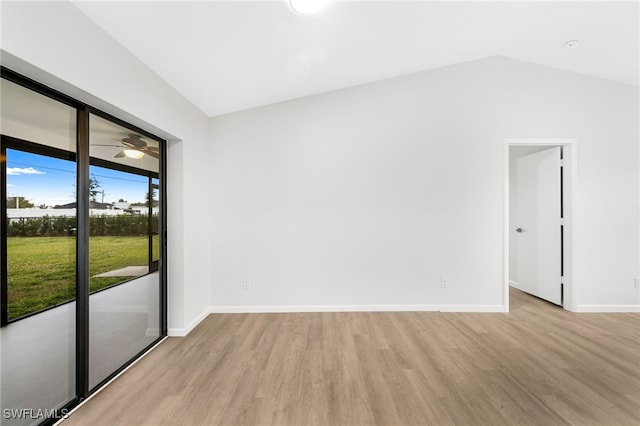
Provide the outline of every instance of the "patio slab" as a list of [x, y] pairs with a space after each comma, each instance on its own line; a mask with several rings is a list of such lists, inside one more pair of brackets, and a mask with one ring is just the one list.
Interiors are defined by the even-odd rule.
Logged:
[[93, 277], [136, 277], [148, 274], [149, 269], [148, 266], [130, 266], [123, 268], [106, 272], [101, 274], [96, 275]]

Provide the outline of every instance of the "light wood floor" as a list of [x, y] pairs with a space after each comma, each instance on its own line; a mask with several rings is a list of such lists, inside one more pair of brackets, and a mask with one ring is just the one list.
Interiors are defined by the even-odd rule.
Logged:
[[81, 425], [397, 425], [640, 425], [640, 314], [574, 314], [512, 289], [510, 314], [464, 313], [315, 313], [274, 314], [211, 314], [186, 338], [170, 338], [66, 420], [62, 426]]

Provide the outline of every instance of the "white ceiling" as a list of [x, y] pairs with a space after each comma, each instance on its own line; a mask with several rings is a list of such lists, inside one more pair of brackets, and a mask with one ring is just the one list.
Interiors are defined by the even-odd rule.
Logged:
[[[319, 14], [308, 16], [292, 12], [286, 0], [253, 2], [243, 1], [75, 2], [76, 6], [206, 114], [212, 116], [490, 56], [500, 55], [630, 84], [639, 85], [639, 5], [638, 1], [616, 2], [528, 2], [336, 1]], [[569, 49], [563, 45], [569, 39], [580, 39], [579, 47]]]

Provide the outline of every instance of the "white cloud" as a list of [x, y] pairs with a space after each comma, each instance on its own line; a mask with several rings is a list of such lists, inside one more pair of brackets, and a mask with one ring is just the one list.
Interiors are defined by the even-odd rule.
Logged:
[[7, 183], [7, 185], [6, 183], [7, 187], [14, 187], [15, 185]]
[[24, 168], [12, 168], [8, 167], [7, 170], [7, 175], [16, 176], [26, 174], [32, 175], [41, 174], [47, 174], [32, 167]]

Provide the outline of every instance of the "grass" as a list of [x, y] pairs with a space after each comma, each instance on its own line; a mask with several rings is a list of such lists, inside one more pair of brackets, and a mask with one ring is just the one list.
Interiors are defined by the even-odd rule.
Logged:
[[[7, 241], [8, 281], [8, 319], [14, 319], [71, 300], [75, 298], [76, 265], [75, 252], [76, 241], [74, 237], [32, 237], [28, 238], [10, 237]], [[98, 278], [95, 275], [129, 266], [148, 265], [148, 238], [144, 236], [125, 237], [107, 236], [95, 237], [91, 236], [89, 244], [90, 262], [90, 291], [93, 292], [132, 278], [130, 277], [120, 277]], [[154, 237], [153, 252], [157, 253], [158, 239]]]

